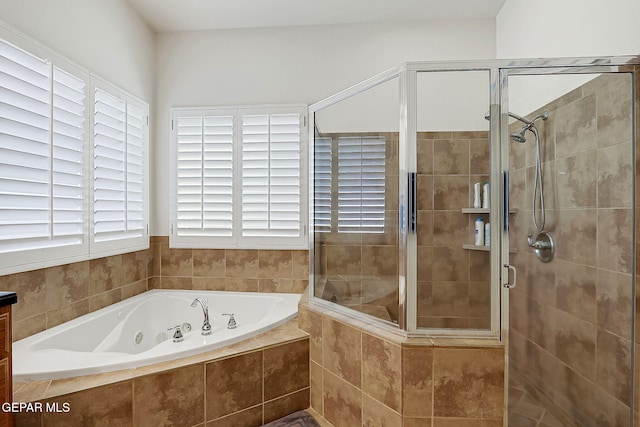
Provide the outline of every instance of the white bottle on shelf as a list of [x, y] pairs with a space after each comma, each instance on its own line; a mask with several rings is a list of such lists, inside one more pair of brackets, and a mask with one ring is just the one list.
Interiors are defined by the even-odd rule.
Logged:
[[485, 235], [484, 220], [480, 217], [478, 217], [475, 221], [475, 243], [473, 243], [477, 246], [483, 246], [484, 244], [484, 233]]
[[484, 244], [485, 246], [489, 246], [490, 244], [490, 223], [486, 223], [484, 226]]
[[487, 209], [489, 209], [490, 203], [490, 195], [489, 183], [485, 182], [483, 186], [482, 207], [482, 208]]
[[478, 182], [474, 184], [474, 195], [473, 208], [481, 208], [482, 204], [481, 201], [481, 184], [482, 183]]

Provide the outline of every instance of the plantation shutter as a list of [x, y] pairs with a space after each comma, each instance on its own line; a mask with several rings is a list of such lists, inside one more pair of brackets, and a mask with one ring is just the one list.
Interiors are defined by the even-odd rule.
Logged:
[[197, 248], [306, 248], [306, 230], [303, 223], [307, 210], [302, 204], [302, 198], [305, 193], [302, 174], [304, 158], [303, 135], [304, 107], [249, 107], [174, 109], [172, 113], [171, 204], [170, 247]]
[[300, 114], [247, 114], [242, 117], [242, 237], [299, 237], [301, 233], [301, 184], [300, 180], [301, 142], [301, 121]]
[[314, 232], [331, 232], [331, 204], [332, 166], [332, 138], [322, 137], [315, 137], [314, 143]]
[[181, 236], [206, 236], [231, 237], [233, 233], [233, 115], [222, 115], [218, 116], [190, 116], [177, 118], [176, 203], [176, 235]]
[[338, 142], [338, 232], [377, 233], [384, 233], [385, 203], [385, 137], [339, 137]]
[[[84, 227], [85, 221], [83, 203], [84, 192], [83, 149], [85, 134], [85, 81], [72, 75], [33, 55], [5, 41], [0, 39], [0, 253], [6, 253], [0, 268], [21, 263], [37, 262], [50, 257], [60, 257], [59, 250], [55, 255], [42, 249], [76, 245], [74, 249], [65, 249], [72, 255], [84, 249]], [[38, 250], [20, 260], [15, 252]]]
[[105, 90], [96, 87], [94, 93], [93, 195], [93, 240], [95, 248], [94, 252], [99, 251], [111, 250], [138, 244], [136, 239], [143, 239], [146, 235], [145, 184], [145, 165], [146, 111], [119, 97], [113, 95]]
[[85, 89], [86, 85], [84, 81], [64, 71], [53, 67], [53, 172], [52, 176], [53, 184], [52, 194], [53, 200], [53, 237], [65, 238], [70, 242], [80, 243], [84, 240], [84, 169]]

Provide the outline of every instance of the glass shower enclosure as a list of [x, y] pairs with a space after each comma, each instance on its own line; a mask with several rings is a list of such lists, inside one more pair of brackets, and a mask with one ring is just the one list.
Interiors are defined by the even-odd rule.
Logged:
[[406, 63], [310, 106], [311, 225], [310, 300], [409, 337], [435, 336], [502, 339], [508, 349], [508, 426], [537, 425], [543, 420], [569, 426], [632, 425], [635, 276], [635, 93], [638, 58], [618, 58]]

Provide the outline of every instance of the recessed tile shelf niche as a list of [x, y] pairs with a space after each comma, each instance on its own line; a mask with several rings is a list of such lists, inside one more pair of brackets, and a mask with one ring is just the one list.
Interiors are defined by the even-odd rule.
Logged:
[[[490, 210], [487, 208], [462, 208], [462, 214], [489, 214]], [[463, 249], [469, 250], [484, 251], [488, 252], [490, 250], [490, 246], [483, 245], [463, 244]], [[517, 253], [520, 251], [515, 248], [510, 248], [510, 253]], [[514, 208], [509, 211], [510, 214], [514, 214], [518, 212], [518, 209]]]

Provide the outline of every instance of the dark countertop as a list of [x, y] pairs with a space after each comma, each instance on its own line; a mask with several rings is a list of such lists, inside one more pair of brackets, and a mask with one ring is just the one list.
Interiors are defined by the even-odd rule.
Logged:
[[0, 307], [3, 307], [17, 303], [17, 294], [14, 292], [0, 292]]

